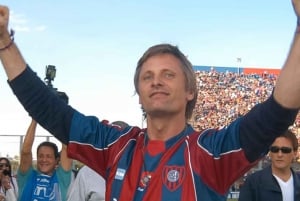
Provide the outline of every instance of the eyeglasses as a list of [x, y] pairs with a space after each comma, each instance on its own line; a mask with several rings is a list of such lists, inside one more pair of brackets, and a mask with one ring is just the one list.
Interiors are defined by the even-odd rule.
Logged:
[[281, 152], [287, 154], [292, 152], [292, 148], [288, 147], [281, 147], [275, 146], [271, 146], [270, 148], [270, 152], [274, 153], [278, 153], [281, 149]]
[[0, 163], [0, 168], [3, 168], [5, 165], [5, 167], [9, 167], [10, 166], [6, 163]]

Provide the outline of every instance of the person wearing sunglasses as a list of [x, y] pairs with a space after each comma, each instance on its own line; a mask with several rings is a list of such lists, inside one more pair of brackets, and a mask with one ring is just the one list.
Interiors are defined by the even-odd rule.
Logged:
[[[68, 147], [68, 156], [85, 164], [93, 169], [105, 178], [106, 184], [105, 200], [128, 201], [225, 201], [230, 187], [232, 183], [255, 165], [258, 160], [268, 153], [268, 148], [276, 138], [293, 124], [300, 108], [300, 0], [292, 0], [298, 22], [292, 45], [273, 92], [267, 100], [254, 106], [247, 114], [238, 118], [224, 127], [207, 129], [201, 132], [195, 130], [189, 121], [192, 117], [197, 101], [202, 101], [206, 97], [198, 96], [198, 88], [197, 79], [192, 64], [184, 53], [176, 46], [164, 43], [151, 46], [142, 54], [137, 63], [133, 79], [135, 91], [146, 122], [147, 127], [129, 126], [121, 130], [114, 128], [95, 116], [83, 114], [75, 108], [63, 102], [37, 75], [29, 66], [14, 41], [13, 33], [8, 30], [9, 10], [6, 6], [0, 6], [0, 59], [7, 75], [9, 84], [17, 98], [32, 117], [42, 126]], [[107, 96], [99, 91], [104, 98]]]
[[12, 174], [12, 169], [11, 164], [8, 158], [2, 157], [0, 159], [0, 201], [4, 200], [9, 201], [14, 201], [17, 199], [18, 191], [18, 187], [16, 179]]
[[289, 130], [288, 129], [285, 133], [275, 139], [269, 149], [269, 156], [271, 159], [271, 165], [267, 167], [248, 176], [245, 181], [241, 189], [240, 194], [239, 201], [264, 201], [268, 200], [277, 201], [300, 201], [300, 175], [294, 172], [291, 166], [294, 160], [296, 159], [298, 150], [298, 141], [294, 133]]

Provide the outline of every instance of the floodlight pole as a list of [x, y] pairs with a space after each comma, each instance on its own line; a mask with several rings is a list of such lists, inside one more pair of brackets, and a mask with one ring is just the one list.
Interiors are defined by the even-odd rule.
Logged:
[[240, 68], [242, 60], [242, 58], [241, 57], [237, 57], [236, 62], [237, 60], [237, 65], [238, 75], [240, 75]]

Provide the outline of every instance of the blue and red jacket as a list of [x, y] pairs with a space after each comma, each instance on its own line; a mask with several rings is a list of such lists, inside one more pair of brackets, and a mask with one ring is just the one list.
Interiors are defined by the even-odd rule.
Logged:
[[229, 187], [237, 179], [254, 166], [259, 159], [268, 152], [268, 148], [276, 137], [282, 133], [293, 123], [298, 111], [294, 109], [287, 109], [280, 106], [272, 96], [263, 103], [257, 105], [243, 117], [237, 119], [229, 125], [221, 129], [211, 129], [201, 132], [197, 132], [189, 125], [179, 134], [165, 142], [157, 141], [149, 141], [147, 137], [147, 129], [129, 126], [122, 130], [118, 127], [109, 124], [105, 121], [100, 122], [98, 118], [91, 116], [87, 116], [77, 111], [56, 96], [28, 66], [25, 71], [9, 83], [17, 97], [24, 107], [35, 120], [63, 143], [68, 145], [68, 152], [69, 156], [82, 162], [91, 167], [105, 178], [107, 183], [106, 200], [117, 201], [151, 201], [155, 200], [170, 201], [182, 200], [189, 201], [209, 201], [226, 200]]

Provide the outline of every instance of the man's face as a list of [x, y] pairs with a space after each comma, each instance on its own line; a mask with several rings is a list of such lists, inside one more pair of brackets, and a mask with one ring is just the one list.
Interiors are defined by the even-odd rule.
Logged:
[[54, 151], [51, 147], [45, 146], [41, 146], [37, 154], [37, 169], [41, 172], [48, 175], [52, 175], [52, 174], [56, 167], [58, 163], [58, 160], [55, 158]]
[[[271, 147], [274, 147], [274, 150], [277, 152], [272, 152], [272, 148], [271, 151], [269, 153], [269, 157], [270, 155], [272, 162], [272, 166], [274, 170], [274, 168], [277, 170], [284, 170], [289, 169], [293, 160], [296, 156], [297, 155], [297, 151], [294, 151], [292, 144], [292, 143], [288, 138], [282, 137], [278, 137], [273, 143]], [[278, 150], [278, 148], [282, 148], [287, 150], [288, 152], [290, 148], [292, 152], [288, 153], [283, 153], [285, 150], [284, 151], [280, 150]]]
[[185, 77], [181, 68], [181, 64], [179, 60], [172, 55], [168, 54], [163, 54], [150, 57], [143, 65], [139, 77], [139, 101], [142, 106], [146, 112], [150, 117], [156, 117], [168, 115], [174, 115], [179, 114], [184, 116], [187, 102], [193, 99], [194, 95], [193, 93], [186, 91]]

